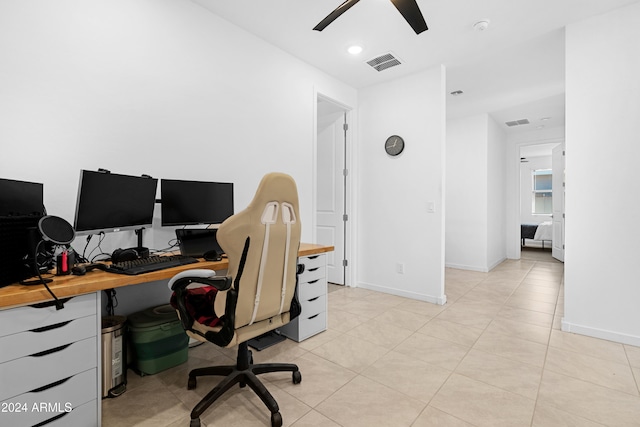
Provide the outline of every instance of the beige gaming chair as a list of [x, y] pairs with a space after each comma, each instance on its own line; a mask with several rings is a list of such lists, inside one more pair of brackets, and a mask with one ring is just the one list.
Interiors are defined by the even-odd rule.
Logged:
[[[223, 222], [217, 233], [218, 242], [228, 257], [229, 265], [226, 277], [216, 277], [212, 270], [191, 270], [180, 273], [172, 278], [169, 285], [176, 295], [179, 317], [188, 335], [202, 341], [208, 341], [223, 347], [238, 345], [237, 365], [193, 369], [189, 374], [188, 389], [196, 388], [196, 376], [210, 375], [227, 376], [200, 401], [191, 412], [191, 427], [199, 427], [201, 414], [237, 382], [242, 387], [249, 385], [271, 411], [271, 423], [273, 427], [281, 427], [282, 420], [277, 403], [256, 375], [269, 372], [291, 371], [294, 383], [300, 383], [301, 375], [296, 364], [253, 364], [253, 358], [247, 344], [248, 340], [283, 326], [300, 313], [300, 306], [295, 297], [297, 278], [297, 259], [301, 230], [296, 183], [290, 176], [279, 173], [270, 173], [263, 178], [252, 201], [247, 208]], [[191, 283], [215, 286], [219, 290], [215, 297], [214, 310], [220, 321], [216, 326], [210, 327], [199, 323], [189, 312], [186, 300], [187, 288]]]

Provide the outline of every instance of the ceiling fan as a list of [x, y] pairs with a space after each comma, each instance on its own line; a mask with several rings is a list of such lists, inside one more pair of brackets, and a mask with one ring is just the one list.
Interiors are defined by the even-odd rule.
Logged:
[[[428, 28], [424, 18], [420, 10], [416, 0], [390, 0], [413, 29], [417, 35], [424, 31], [428, 30]], [[314, 30], [321, 31], [350, 8], [361, 0], [346, 0], [313, 28]]]

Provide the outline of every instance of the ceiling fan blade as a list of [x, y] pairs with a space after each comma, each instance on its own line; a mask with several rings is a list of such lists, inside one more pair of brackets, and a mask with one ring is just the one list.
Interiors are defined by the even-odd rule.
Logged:
[[390, 0], [394, 5], [413, 29], [417, 35], [424, 31], [428, 30], [428, 28], [424, 18], [420, 10], [416, 0]]
[[312, 29], [314, 30], [321, 31], [331, 23], [359, 1], [360, 0], [346, 0], [319, 23]]

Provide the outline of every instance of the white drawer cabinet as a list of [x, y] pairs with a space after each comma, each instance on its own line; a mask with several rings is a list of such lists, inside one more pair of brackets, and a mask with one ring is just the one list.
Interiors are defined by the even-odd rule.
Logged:
[[300, 342], [327, 329], [327, 283], [326, 264], [327, 260], [325, 254], [321, 254], [298, 258], [298, 264], [304, 265], [304, 271], [299, 275], [298, 279], [297, 296], [302, 308], [301, 313], [298, 317], [280, 329], [281, 334], [295, 341]]
[[46, 304], [39, 304], [0, 311], [0, 425], [30, 426], [45, 422], [47, 426], [99, 426], [101, 411], [99, 367], [100, 325], [98, 319], [100, 299], [99, 292], [70, 298], [61, 310]]

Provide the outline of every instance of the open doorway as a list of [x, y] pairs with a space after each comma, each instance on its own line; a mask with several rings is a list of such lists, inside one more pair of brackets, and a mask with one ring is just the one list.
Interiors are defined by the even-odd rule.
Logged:
[[564, 261], [564, 150], [562, 142], [553, 142], [520, 146], [520, 186], [519, 191], [520, 257], [524, 259], [532, 259], [544, 261]]
[[348, 285], [348, 279], [347, 270], [350, 264], [347, 257], [348, 237], [348, 222], [349, 218], [348, 209], [348, 145], [350, 140], [349, 123], [349, 109], [343, 105], [318, 93], [317, 97], [316, 160], [316, 239], [318, 243], [334, 246], [334, 251], [328, 254], [328, 282], [340, 285]]

